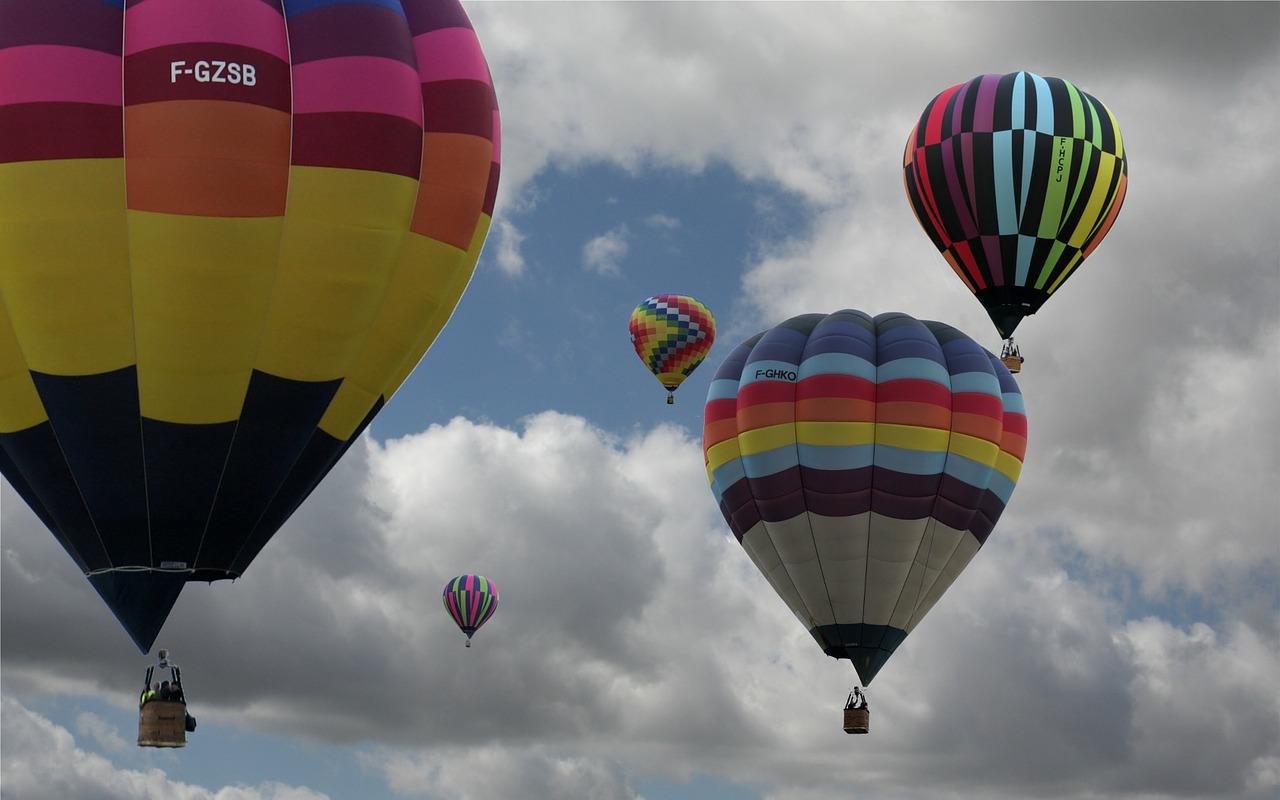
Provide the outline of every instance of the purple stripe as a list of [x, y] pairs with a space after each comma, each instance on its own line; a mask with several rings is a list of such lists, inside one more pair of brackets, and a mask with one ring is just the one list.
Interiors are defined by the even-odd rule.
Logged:
[[56, 44], [74, 46], [116, 55], [121, 55], [123, 12], [99, 0], [8, 0], [0, 4], [0, 48], [34, 44]]
[[74, 103], [31, 103], [0, 107], [0, 163], [77, 158], [123, 158], [123, 110], [120, 106]]
[[[975, 170], [973, 152], [973, 133], [965, 132], [960, 135], [962, 154], [962, 169], [965, 176], [968, 194], [977, 209], [978, 203], [975, 184]], [[978, 209], [979, 214], [982, 209]]]
[[992, 132], [994, 128], [994, 116], [996, 92], [1001, 76], [993, 73], [979, 77], [978, 96], [973, 123], [973, 132]]
[[410, 30], [413, 36], [444, 28], [473, 28], [470, 21], [461, 5], [455, 0], [403, 0], [402, 5], [409, 22]]
[[366, 4], [335, 4], [310, 11], [288, 19], [288, 26], [291, 57], [294, 65], [322, 59], [345, 56], [377, 56], [401, 61], [416, 68], [416, 60], [409, 30], [404, 18], [385, 8]]
[[[216, 43], [183, 43], [149, 49], [124, 58], [125, 104], [131, 106], [145, 103], [175, 100], [223, 100], [259, 105], [289, 113], [291, 100], [290, 71], [287, 63], [259, 49], [239, 45]], [[215, 60], [231, 64], [252, 64], [255, 68], [253, 85], [233, 84], [229, 82], [199, 81], [192, 75], [180, 75], [174, 78], [171, 65], [177, 62], [185, 62], [180, 68], [196, 70], [197, 63], [203, 61], [213, 77], [219, 74], [210, 63]], [[224, 66], [219, 76], [225, 80], [229, 74]]]
[[488, 84], [470, 80], [444, 80], [422, 84], [424, 129], [429, 132], [465, 133], [475, 135], [490, 140], [494, 139], [493, 90]]
[[292, 164], [299, 165], [367, 170], [397, 174], [416, 179], [420, 176], [422, 148], [422, 131], [416, 124], [397, 116], [355, 112], [328, 112], [294, 115]]
[[833, 517], [852, 516], [869, 512], [871, 508], [871, 492], [870, 488], [860, 491], [849, 491], [836, 493], [816, 492], [806, 486], [805, 493], [805, 499], [808, 510], [821, 515]]
[[961, 191], [954, 154], [954, 148], [950, 142], [946, 142], [941, 150], [944, 172], [953, 208], [957, 213], [965, 239], [972, 239], [978, 234], [968, 204]]
[[961, 132], [962, 128], [963, 114], [963, 109], [967, 94], [973, 84], [970, 82], [962, 86], [953, 96], [951, 107], [951, 113], [947, 121], [947, 136], [953, 136]]

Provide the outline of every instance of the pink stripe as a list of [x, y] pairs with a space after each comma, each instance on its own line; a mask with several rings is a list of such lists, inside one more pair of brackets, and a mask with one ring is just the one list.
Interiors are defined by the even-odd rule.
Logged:
[[460, 28], [445, 28], [421, 34], [413, 38], [420, 77], [423, 83], [445, 80], [470, 79], [491, 85], [488, 68], [474, 31]]
[[217, 4], [204, 0], [147, 0], [128, 9], [125, 15], [125, 56], [166, 45], [196, 42], [206, 42], [232, 44], [256, 48], [279, 58], [287, 63], [289, 59], [285, 22], [281, 14], [260, 0], [221, 0]]
[[372, 56], [355, 56], [326, 59], [307, 63], [292, 68], [294, 113], [341, 112], [369, 112], [399, 116], [421, 126], [423, 122], [422, 95], [418, 75], [412, 67], [399, 61]]
[[447, 598], [448, 609], [452, 618], [460, 626], [464, 626], [465, 624], [462, 619], [453, 594], [449, 594]]
[[37, 102], [77, 102], [116, 106], [122, 106], [122, 65], [120, 56], [82, 48], [60, 45], [31, 45], [0, 49], [0, 105]]

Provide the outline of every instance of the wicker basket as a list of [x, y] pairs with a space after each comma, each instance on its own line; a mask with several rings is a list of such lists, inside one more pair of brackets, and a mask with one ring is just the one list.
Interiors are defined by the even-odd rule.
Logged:
[[152, 700], [141, 706], [140, 712], [137, 745], [144, 747], [184, 747], [186, 743], [185, 730], [186, 707], [184, 703], [172, 701]]
[[1019, 356], [1008, 355], [1001, 358], [1002, 361], [1009, 371], [1011, 373], [1019, 373], [1024, 359]]
[[846, 708], [844, 711], [844, 731], [849, 734], [865, 734], [869, 733], [869, 710], [864, 707], [860, 708]]

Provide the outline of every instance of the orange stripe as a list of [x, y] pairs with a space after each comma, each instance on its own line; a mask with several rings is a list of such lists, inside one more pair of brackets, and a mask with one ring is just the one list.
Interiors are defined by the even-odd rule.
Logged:
[[1002, 438], [1000, 444], [1001, 450], [1011, 454], [1021, 461], [1024, 460], [1027, 446], [1027, 439], [1016, 434], [1006, 432]]
[[957, 412], [953, 412], [951, 426], [954, 432], [966, 434], [998, 444], [1002, 439], [1003, 428], [1001, 421], [985, 415]]
[[129, 209], [197, 216], [228, 217], [266, 217], [283, 215], [287, 190], [290, 146], [290, 119], [287, 113], [257, 105], [222, 101], [194, 100], [142, 104], [125, 108], [125, 161]]
[[736, 436], [738, 431], [736, 419], [731, 418], [708, 423], [704, 426], [704, 450], [721, 442]]
[[736, 423], [740, 431], [746, 431], [778, 424], [789, 423], [795, 421], [794, 405], [790, 403], [764, 403], [751, 406], [740, 407], [736, 419]]
[[899, 402], [883, 402], [876, 405], [876, 423], [883, 423], [909, 425], [947, 430], [951, 428], [951, 414], [950, 410], [931, 403]]
[[453, 133], [426, 133], [424, 137], [420, 191], [411, 227], [412, 231], [465, 250], [469, 246], [482, 209], [492, 154], [492, 143], [476, 136]]

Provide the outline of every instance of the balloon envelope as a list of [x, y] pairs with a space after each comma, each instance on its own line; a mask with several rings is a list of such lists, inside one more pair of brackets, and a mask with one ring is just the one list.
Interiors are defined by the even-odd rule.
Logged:
[[186, 581], [237, 578], [409, 374], [451, 314], [469, 280], [489, 226], [498, 176], [498, 120], [491, 79], [474, 32], [457, 0], [334, 2], [143, 0], [127, 3], [18, 0], [0, 7], [0, 471], [64, 546], [142, 650], [148, 650]]
[[1065, 80], [1019, 72], [983, 75], [943, 91], [928, 104], [907, 141], [904, 156], [904, 185], [917, 219], [952, 268], [985, 307], [1002, 336], [1008, 339], [1024, 316], [1035, 313], [1087, 257], [1109, 231], [1121, 207], [1127, 187], [1127, 159], [1116, 119], [1102, 103]]
[[715, 337], [715, 319], [705, 305], [690, 296], [664, 294], [648, 298], [635, 308], [629, 320], [630, 337], [638, 357], [669, 392], [673, 392], [702, 362], [713, 345]]
[[491, 580], [479, 575], [462, 575], [452, 579], [445, 585], [442, 598], [445, 609], [461, 630], [470, 638], [495, 612], [500, 599], [497, 587]]
[[1026, 445], [1026, 418], [1019, 388], [1001, 362], [962, 333], [942, 323], [916, 320], [903, 314], [868, 315], [848, 310], [795, 317], [742, 343], [723, 362], [711, 384], [705, 408], [704, 447], [710, 487], [734, 535], [762, 573], [829, 656], [850, 659], [866, 685], [986, 541], [1014, 490]]

